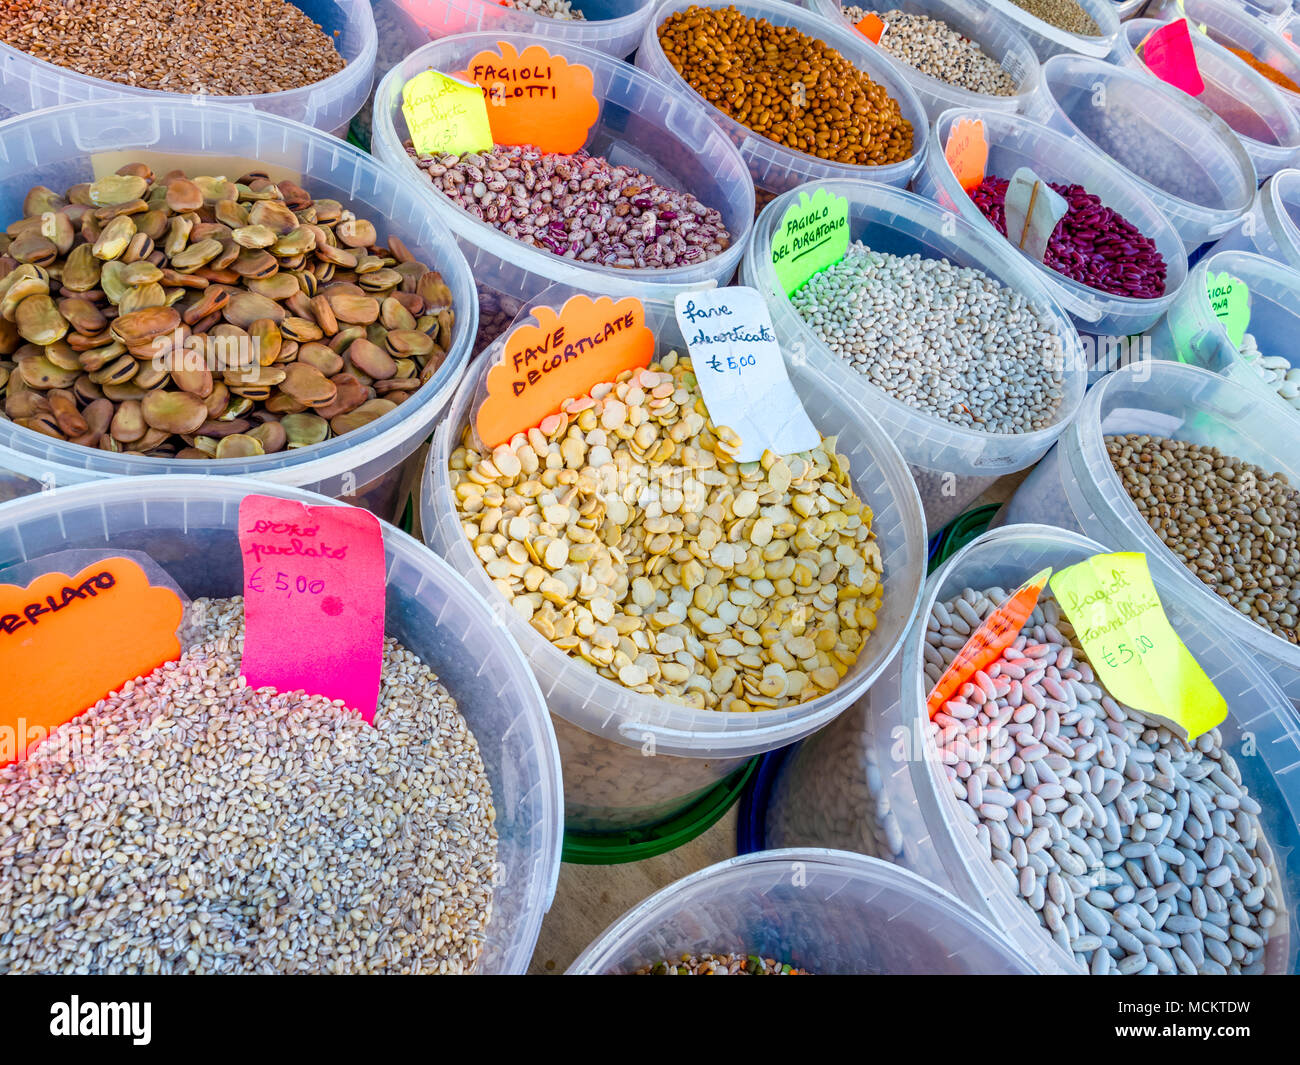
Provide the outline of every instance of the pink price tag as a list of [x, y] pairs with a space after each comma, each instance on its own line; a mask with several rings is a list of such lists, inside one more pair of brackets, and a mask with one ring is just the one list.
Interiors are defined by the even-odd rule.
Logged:
[[1199, 95], [1206, 89], [1197, 64], [1188, 22], [1184, 19], [1178, 19], [1152, 32], [1139, 47], [1142, 60], [1151, 72], [1164, 81], [1193, 96]]
[[382, 667], [385, 597], [385, 556], [380, 522], [366, 510], [344, 506], [309, 506], [296, 501], [250, 494], [241, 503], [237, 530], [243, 559], [246, 632], [242, 671], [251, 687], [271, 686], [282, 692], [300, 691], [339, 700], [373, 724]]

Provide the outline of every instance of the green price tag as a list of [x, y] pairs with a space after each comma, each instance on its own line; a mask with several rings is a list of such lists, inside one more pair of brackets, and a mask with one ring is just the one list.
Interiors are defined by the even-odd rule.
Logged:
[[1214, 312], [1233, 345], [1239, 348], [1248, 329], [1250, 318], [1250, 299], [1248, 286], [1241, 280], [1225, 272], [1217, 274], [1209, 272], [1206, 280], [1208, 297]]
[[440, 72], [429, 70], [416, 75], [404, 85], [402, 108], [415, 149], [421, 154], [478, 152], [490, 148], [493, 142], [483, 91], [479, 85], [466, 83]]
[[793, 295], [813, 276], [843, 258], [849, 247], [848, 200], [818, 187], [810, 198], [806, 192], [800, 192], [798, 200], [787, 209], [773, 236], [771, 255], [778, 282], [787, 295]]

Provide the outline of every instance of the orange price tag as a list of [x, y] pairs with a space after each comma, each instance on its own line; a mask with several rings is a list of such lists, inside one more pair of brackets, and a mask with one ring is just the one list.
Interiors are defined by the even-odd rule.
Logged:
[[654, 336], [646, 324], [644, 305], [631, 296], [615, 302], [611, 297], [572, 296], [558, 313], [551, 307], [536, 307], [532, 313], [538, 324], [518, 326], [507, 338], [501, 360], [489, 370], [486, 378], [487, 394], [476, 415], [475, 424], [480, 440], [490, 448], [509, 441], [515, 434], [539, 425], [546, 417], [559, 411], [564, 400], [586, 395], [595, 384], [613, 380], [625, 370], [648, 367], [654, 351]]
[[888, 26], [876, 13], [869, 13], [856, 24], [856, 28], [873, 43], [878, 44]]
[[1051, 574], [1049, 567], [1040, 572], [1019, 588], [995, 611], [983, 622], [963, 647], [930, 693], [927, 702], [928, 715], [931, 719], [974, 673], [994, 662], [1016, 638], [1035, 608], [1039, 597]]
[[984, 180], [989, 151], [982, 119], [959, 119], [950, 130], [944, 146], [945, 158], [964, 190], [969, 192]]
[[0, 764], [20, 758], [57, 727], [79, 715], [125, 683], [181, 656], [177, 630], [183, 617], [183, 603], [172, 589], [152, 586], [139, 564], [125, 558], [110, 558], [84, 568], [73, 577], [53, 571], [38, 578], [26, 587], [0, 584], [0, 733], [12, 729], [13, 746], [0, 734]]
[[469, 60], [467, 70], [454, 76], [483, 86], [487, 101], [488, 118], [494, 142], [503, 145], [531, 144], [546, 152], [575, 153], [582, 148], [599, 115], [599, 105], [594, 92], [594, 77], [590, 68], [551, 54], [543, 45], [530, 45], [521, 54], [507, 42], [498, 42], [498, 52], [482, 51]]

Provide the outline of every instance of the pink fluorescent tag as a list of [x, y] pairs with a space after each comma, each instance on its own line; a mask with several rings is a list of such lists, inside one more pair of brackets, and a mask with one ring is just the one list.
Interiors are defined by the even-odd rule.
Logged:
[[1179, 19], [1157, 29], [1141, 45], [1141, 58], [1150, 71], [1162, 80], [1193, 96], [1199, 95], [1206, 89], [1197, 65], [1188, 23], [1185, 19]]
[[380, 522], [366, 510], [344, 506], [308, 506], [297, 501], [250, 494], [241, 503], [237, 530], [243, 559], [246, 633], [241, 673], [253, 688], [270, 686], [282, 692], [302, 691], [342, 702], [372, 724], [376, 709], [382, 665], [385, 599], [385, 556]]

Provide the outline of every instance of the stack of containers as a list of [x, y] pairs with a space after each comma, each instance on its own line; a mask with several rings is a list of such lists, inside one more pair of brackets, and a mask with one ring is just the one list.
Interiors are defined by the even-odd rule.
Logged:
[[[421, 658], [451, 693], [476, 738], [492, 788], [500, 868], [494, 883], [493, 907], [476, 973], [525, 973], [544, 917], [554, 896], [560, 864], [562, 801], [559, 761], [553, 733], [539, 691], [518, 649], [502, 633], [486, 603], [440, 559], [394, 527], [383, 526], [386, 573], [385, 632]], [[195, 477], [147, 477], [71, 487], [0, 506], [0, 570], [57, 552], [144, 553], [190, 597], [237, 597], [244, 589], [243, 557], [237, 533], [240, 502], [250, 491], [315, 506], [330, 504], [329, 499], [295, 489], [262, 483]]]
[[[880, 49], [897, 63], [907, 81], [915, 91], [931, 121], [949, 107], [978, 106], [1001, 110], [1027, 112], [1039, 91], [1040, 78], [1038, 57], [1012, 20], [994, 9], [965, 0], [881, 0], [879, 11], [897, 10], [943, 22], [969, 40], [985, 54], [997, 62], [1016, 82], [1016, 90], [1013, 95], [1001, 96], [973, 92], [928, 75], [894, 57], [885, 48]], [[805, 0], [805, 4], [832, 21], [845, 21], [842, 0]]]
[[[824, 696], [788, 708], [742, 713], [694, 709], [633, 691], [598, 674], [591, 665], [558, 649], [523, 618], [489, 577], [464, 532], [450, 484], [449, 460], [470, 421], [486, 373], [504, 351], [504, 336], [487, 349], [468, 373], [434, 439], [420, 496], [421, 525], [426, 541], [486, 598], [533, 668], [553, 717], [565, 772], [566, 828], [579, 833], [611, 833], [659, 825], [683, 811], [754, 755], [784, 746], [824, 726], [867, 688], [892, 656], [913, 616], [926, 565], [926, 528], [920, 502], [906, 465], [887, 433], [860, 402], [801, 365], [789, 366], [791, 381], [814, 425], [824, 435], [838, 435], [837, 451], [848, 457], [856, 493], [871, 509], [883, 565], [883, 600], [869, 641], [838, 687]], [[648, 327], [656, 336], [656, 356], [687, 351], [670, 302], [644, 299]], [[573, 291], [556, 286], [533, 305], [560, 308]], [[516, 325], [533, 319], [524, 311]]]
[[[768, 304], [777, 336], [787, 353], [807, 362], [807, 370], [823, 376], [834, 393], [860, 397], [902, 453], [918, 484], [929, 530], [938, 530], [963, 511], [998, 478], [1030, 466], [1045, 454], [1077, 411], [1085, 390], [1083, 354], [1075, 328], [1039, 274], [999, 237], [992, 236], [917, 195], [867, 182], [835, 181], [814, 183], [776, 198], [761, 214], [742, 268], [741, 281], [760, 290]], [[994, 433], [965, 428], [914, 408], [882, 390], [831, 351], [795, 309], [779, 281], [771, 260], [773, 239], [787, 209], [805, 193], [810, 196], [820, 189], [848, 200], [849, 237], [880, 253], [948, 260], [957, 266], [976, 268], [1047, 309], [1056, 326], [1059, 351], [1042, 353], [1043, 358], [1060, 358], [1063, 374], [1060, 404], [1052, 425], [1024, 434]]]
[[1043, 65], [1043, 89], [1034, 100], [1030, 115], [1052, 128], [1078, 138], [1123, 167], [1136, 186], [1148, 196], [1177, 229], [1189, 254], [1201, 245], [1222, 236], [1251, 207], [1257, 184], [1253, 162], [1235, 134], [1217, 114], [1171, 86], [1101, 60], [1060, 54]]
[[[370, 94], [376, 61], [377, 35], [369, 0], [292, 0], [334, 40], [334, 44], [347, 65], [343, 70], [315, 84], [288, 91], [257, 95], [212, 98], [224, 105], [253, 109], [295, 120], [344, 137], [350, 122]], [[192, 100], [190, 95], [142, 89], [89, 77], [39, 59], [0, 42], [0, 119], [62, 104], [122, 97], [158, 105], [175, 105]]]
[[191, 175], [204, 175], [203, 157], [212, 157], [225, 169], [234, 161], [279, 167], [301, 176], [299, 183], [315, 198], [333, 198], [375, 224], [381, 238], [398, 236], [421, 262], [441, 272], [452, 293], [455, 321], [452, 346], [436, 375], [396, 409], [364, 427], [312, 446], [249, 458], [212, 459], [203, 463], [100, 450], [50, 438], [0, 418], [0, 469], [21, 477], [22, 494], [91, 480], [149, 474], [193, 474], [255, 477], [347, 499], [388, 519], [394, 518], [407, 460], [420, 447], [461, 378], [477, 326], [477, 304], [469, 268], [445, 226], [434, 217], [418, 187], [351, 146], [317, 130], [270, 115], [209, 105], [120, 100], [75, 104], [22, 116], [0, 126], [0, 216], [7, 222], [22, 218], [25, 193], [37, 184], [60, 189], [97, 177], [97, 159], [110, 152], [109, 174], [125, 161], [161, 156], [164, 172], [181, 155]]
[[1288, 169], [1277, 173], [1264, 182], [1256, 194], [1250, 211], [1213, 246], [1212, 251], [1240, 250], [1254, 252], [1294, 268], [1300, 268], [1300, 170]]
[[[920, 612], [898, 656], [859, 704], [794, 750], [777, 782], [765, 818], [769, 846], [827, 846], [855, 850], [897, 862], [952, 893], [1001, 930], [1007, 939], [1042, 973], [1084, 972], [1075, 957], [1056, 942], [1018, 891], [997, 870], [968, 816], [972, 810], [956, 799], [940, 752], [926, 734], [929, 681], [923, 669], [926, 627], [933, 607], [957, 596], [965, 589], [1015, 588], [1045, 567], [1060, 569], [1112, 548], [1063, 529], [1017, 524], [983, 535], [951, 558], [927, 581]], [[1261, 823], [1274, 857], [1284, 903], [1269, 938], [1264, 969], [1273, 974], [1296, 970], [1299, 941], [1295, 904], [1300, 883], [1300, 789], [1293, 770], [1300, 757], [1300, 729], [1287, 699], [1259, 669], [1251, 649], [1227, 638], [1217, 618], [1201, 609], [1200, 596], [1177, 580], [1163, 578], [1153, 567], [1156, 587], [1171, 625], [1228, 702], [1228, 717], [1219, 728], [1225, 750], [1232, 751], [1246, 788], [1262, 807]], [[1128, 547], [1132, 539], [1109, 542]]]
[[1119, 6], [1112, 0], [1078, 0], [1078, 4], [1094, 21], [1101, 32], [1095, 36], [1087, 36], [1066, 31], [1035, 15], [1013, 0], [988, 0], [989, 6], [1008, 15], [1020, 28], [1021, 32], [1035, 50], [1041, 61], [1062, 53], [1073, 53], [1101, 58], [1111, 51], [1119, 32], [1120, 22]]

